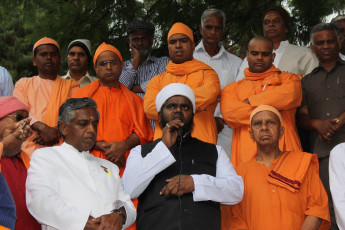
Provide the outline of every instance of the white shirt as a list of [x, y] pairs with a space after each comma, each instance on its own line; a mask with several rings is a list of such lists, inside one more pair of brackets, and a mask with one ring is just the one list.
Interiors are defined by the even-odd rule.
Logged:
[[[217, 73], [219, 78], [220, 84], [222, 89], [227, 85], [233, 82], [237, 82], [236, 77], [242, 61], [240, 58], [226, 51], [221, 43], [219, 43], [220, 50], [215, 56], [211, 57], [206, 51], [202, 40], [196, 47], [193, 55], [195, 59], [199, 60], [205, 63], [213, 68]], [[222, 146], [225, 151], [230, 158], [231, 149], [232, 137], [232, 129], [226, 123], [223, 129], [218, 135], [217, 144]], [[214, 113], [214, 117], [222, 117], [220, 109], [220, 103], [218, 103]]]
[[329, 166], [329, 178], [330, 188], [332, 196], [335, 213], [336, 219], [337, 224], [340, 230], [345, 230], [345, 143], [341, 143], [333, 148], [330, 153]]
[[[285, 41], [281, 41], [280, 45], [279, 45], [278, 49], [272, 51], [276, 54], [273, 64], [278, 68], [278, 66], [280, 62], [282, 56], [285, 51], [286, 47], [290, 44], [289, 43], [286, 39]], [[237, 81], [244, 79], [244, 69], [248, 68], [249, 67], [248, 64], [247, 57], [245, 57], [240, 67], [237, 77], [236, 76]]]
[[110, 213], [113, 209], [118, 208], [122, 203], [126, 211], [127, 219], [124, 227], [128, 226], [134, 222], [136, 217], [136, 210], [128, 195], [124, 193], [120, 180], [118, 167], [114, 164], [106, 160], [97, 158], [90, 154], [88, 151], [80, 152], [67, 143], [63, 143], [61, 146], [57, 146], [39, 149], [34, 152], [31, 159], [26, 184], [26, 202], [29, 211], [35, 219], [42, 224], [42, 229], [58, 229], [79, 230], [84, 229], [89, 216], [96, 218], [102, 215]]
[[343, 60], [345, 61], [345, 55], [339, 52], [339, 57]]
[[13, 94], [14, 87], [12, 78], [7, 69], [1, 66], [0, 67], [0, 96], [12, 96]]
[[[216, 146], [218, 154], [216, 177], [204, 174], [198, 175], [191, 175], [194, 182], [193, 201], [207, 201], [209, 200], [228, 205], [233, 205], [238, 203], [242, 200], [244, 188], [242, 177], [238, 176], [224, 150], [220, 146]], [[136, 198], [145, 190], [153, 178], [159, 173], [168, 167], [176, 161], [172, 154], [162, 141], [156, 145], [154, 149], [143, 158], [141, 154], [141, 146], [138, 146], [132, 149], [126, 163], [126, 167], [122, 179], [123, 186], [126, 193], [130, 194], [131, 198]]]
[[[85, 76], [84, 76], [78, 81], [77, 82], [80, 86], [81, 87], [87, 86], [88, 85], [93, 81], [98, 80], [98, 78], [93, 76], [89, 76], [91, 75], [87, 72], [86, 72]], [[66, 79], [70, 79], [75, 80], [70, 76], [70, 72], [68, 71], [66, 75], [65, 75], [60, 78]]]

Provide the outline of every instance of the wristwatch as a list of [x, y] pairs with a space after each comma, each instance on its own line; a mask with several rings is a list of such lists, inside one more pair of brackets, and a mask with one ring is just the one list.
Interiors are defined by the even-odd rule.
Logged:
[[123, 226], [126, 222], [126, 217], [124, 213], [119, 209], [115, 209], [110, 212], [115, 212], [119, 214], [119, 215], [123, 217], [123, 224], [122, 222]]

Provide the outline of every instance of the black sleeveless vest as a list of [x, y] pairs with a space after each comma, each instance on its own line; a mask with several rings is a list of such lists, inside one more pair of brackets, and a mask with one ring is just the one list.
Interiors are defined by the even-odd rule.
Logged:
[[[137, 230], [178, 230], [180, 225], [182, 230], [219, 230], [221, 225], [220, 208], [219, 203], [211, 201], [194, 202], [192, 193], [186, 194], [180, 197], [180, 202], [178, 197], [173, 195], [168, 198], [159, 194], [161, 190], [166, 184], [165, 180], [180, 174], [181, 161], [179, 151], [180, 143], [179, 137], [174, 146], [169, 149], [177, 161], [155, 176], [146, 189], [138, 198], [137, 223]], [[218, 153], [215, 145], [203, 142], [195, 138], [188, 136], [183, 139], [181, 148], [182, 168], [182, 174], [188, 175], [195, 174], [207, 174], [212, 176], [216, 176], [216, 165], [218, 157]], [[158, 143], [162, 139], [159, 139], [151, 143], [142, 146], [142, 156], [145, 157]]]

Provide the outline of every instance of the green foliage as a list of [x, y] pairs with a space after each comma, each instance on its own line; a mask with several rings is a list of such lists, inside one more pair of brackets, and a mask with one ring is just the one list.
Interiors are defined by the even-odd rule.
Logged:
[[31, 76], [37, 74], [36, 70], [32, 65], [32, 47], [37, 40], [45, 36], [50, 37], [58, 41], [61, 48], [62, 67], [58, 73], [65, 74], [67, 69], [66, 61], [67, 47], [72, 40], [79, 38], [91, 39], [93, 52], [101, 42], [105, 42], [115, 45], [120, 51], [125, 59], [129, 58], [128, 46], [126, 39], [126, 28], [128, 23], [138, 18], [152, 22], [156, 27], [155, 41], [152, 53], [157, 56], [168, 55], [166, 36], [173, 23], [178, 22], [186, 23], [193, 31], [195, 35], [195, 41], [199, 42], [201, 37], [199, 32], [200, 18], [203, 11], [208, 8], [215, 8], [222, 9], [227, 15], [224, 45], [232, 52], [242, 57], [244, 56], [248, 41], [255, 35], [262, 35], [262, 24], [261, 19], [263, 11], [272, 5], [288, 5], [291, 11], [291, 27], [289, 35], [290, 42], [304, 45], [309, 43], [309, 32], [312, 26], [325, 20], [325, 16], [333, 12], [344, 12], [345, 0], [287, 0], [283, 1], [275, 0], [234, 0], [230, 1], [210, 0], [106, 0], [100, 1], [94, 0], [1, 0], [0, 5], [0, 64], [8, 69], [15, 81], [24, 76]]

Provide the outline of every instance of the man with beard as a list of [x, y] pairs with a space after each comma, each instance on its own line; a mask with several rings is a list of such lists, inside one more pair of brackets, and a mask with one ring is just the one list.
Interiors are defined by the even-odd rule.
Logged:
[[332, 225], [332, 229], [336, 229], [335, 215], [333, 209], [329, 183], [329, 159], [330, 151], [337, 145], [345, 141], [345, 136], [345, 67], [345, 62], [339, 58], [339, 53], [340, 45], [337, 36], [337, 30], [335, 25], [327, 23], [320, 23], [312, 28], [311, 33], [311, 48], [319, 60], [319, 66], [302, 79], [303, 98], [301, 106], [298, 110], [297, 115], [298, 125], [303, 129], [310, 131], [311, 152], [316, 153], [318, 156], [320, 167], [320, 176], [328, 195]]
[[236, 173], [223, 149], [219, 146], [201, 141], [190, 136], [193, 128], [193, 119], [196, 108], [194, 91], [187, 85], [179, 83], [173, 83], [166, 86], [158, 93], [155, 103], [163, 132], [162, 137], [152, 143], [136, 147], [131, 151], [122, 180], [125, 192], [130, 194], [132, 198], [139, 197], [137, 225], [137, 230], [186, 229], [220, 229], [220, 203], [229, 205], [238, 203], [242, 199], [243, 191], [243, 181]]
[[77, 82], [81, 87], [85, 86], [89, 84], [93, 81], [98, 79], [95, 77], [89, 75], [88, 68], [92, 62], [91, 51], [91, 45], [89, 40], [85, 39], [77, 39], [69, 43], [67, 53], [68, 51], [67, 60], [69, 70], [66, 75], [61, 78], [68, 79], [72, 79]]
[[342, 60], [345, 60], [345, 15], [339, 15], [337, 16], [331, 20], [331, 24], [332, 23], [337, 27], [338, 31], [338, 38], [340, 42], [340, 50], [339, 55]]
[[142, 97], [144, 96], [148, 82], [155, 76], [165, 71], [165, 67], [169, 61], [169, 57], [164, 57], [158, 58], [150, 55], [154, 39], [154, 33], [155, 29], [152, 24], [144, 21], [137, 20], [130, 23], [127, 28], [128, 39], [127, 40], [129, 47], [130, 47], [131, 59], [124, 62], [124, 66], [119, 80], [123, 84], [128, 88], [138, 95]]
[[16, 83], [13, 95], [21, 101], [28, 107], [31, 119], [31, 128], [34, 134], [29, 137], [27, 141], [23, 143], [22, 150], [29, 156], [23, 161], [28, 169], [29, 166], [29, 161], [33, 151], [44, 146], [51, 146], [59, 143], [59, 138], [60, 138], [57, 126], [58, 116], [58, 109], [73, 93], [79, 86], [77, 83], [71, 80], [62, 79], [57, 73], [60, 65], [60, 49], [58, 44], [55, 40], [45, 37], [36, 42], [33, 47], [33, 58], [32, 56], [33, 65], [37, 67], [38, 71], [38, 76], [28, 77], [22, 78]]
[[[272, 6], [265, 11], [262, 18], [263, 24], [263, 35], [273, 41], [273, 51], [275, 54], [274, 65], [281, 70], [284, 71], [297, 74], [304, 76], [312, 71], [318, 65], [318, 61], [309, 48], [294, 45], [289, 43], [287, 39], [287, 35], [290, 29], [290, 17], [288, 12], [283, 8], [279, 6]], [[248, 60], [245, 58], [243, 61], [238, 73], [237, 80], [244, 79], [244, 69], [248, 67]]]
[[30, 212], [42, 225], [42, 229], [62, 229], [77, 230], [86, 229], [120, 230], [126, 228], [135, 221], [136, 211], [128, 195], [124, 193], [119, 176], [119, 167], [106, 160], [97, 158], [91, 155], [89, 151], [94, 145], [96, 140], [99, 115], [96, 103], [90, 98], [73, 98], [68, 100], [60, 107], [58, 125], [61, 135], [64, 139], [64, 143], [60, 146], [44, 148], [35, 151], [32, 158], [26, 185], [27, 204]]

